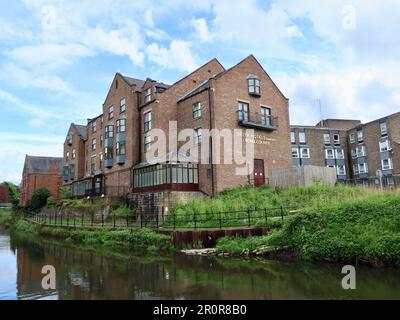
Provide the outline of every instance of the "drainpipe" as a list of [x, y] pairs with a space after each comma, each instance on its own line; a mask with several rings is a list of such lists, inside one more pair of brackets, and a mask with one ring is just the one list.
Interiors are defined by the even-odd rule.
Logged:
[[[213, 110], [211, 93], [212, 85], [212, 80], [210, 80], [210, 86], [208, 90], [209, 113], [209, 127], [211, 131], [213, 127]], [[213, 156], [213, 143], [211, 135], [210, 138], [210, 148], [211, 168], [212, 188], [212, 195], [216, 194], [215, 193], [214, 171]]]

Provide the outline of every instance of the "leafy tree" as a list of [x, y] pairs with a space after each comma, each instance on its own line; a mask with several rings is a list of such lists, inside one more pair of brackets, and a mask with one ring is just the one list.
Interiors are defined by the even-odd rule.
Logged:
[[13, 206], [16, 207], [19, 205], [20, 195], [20, 190], [18, 186], [10, 182], [6, 182], [6, 180], [3, 184], [8, 188], [12, 201]]
[[47, 203], [48, 198], [52, 195], [51, 194], [50, 191], [46, 188], [38, 188], [33, 194], [30, 201], [30, 207], [31, 209], [36, 211], [39, 210], [44, 207]]

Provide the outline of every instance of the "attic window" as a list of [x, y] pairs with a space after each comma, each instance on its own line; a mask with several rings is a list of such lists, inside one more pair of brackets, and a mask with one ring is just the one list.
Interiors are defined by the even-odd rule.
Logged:
[[146, 103], [151, 101], [151, 88], [149, 88], [145, 90], [144, 98], [144, 102]]
[[248, 89], [250, 95], [261, 96], [260, 83], [260, 79], [254, 75], [250, 75], [247, 77]]

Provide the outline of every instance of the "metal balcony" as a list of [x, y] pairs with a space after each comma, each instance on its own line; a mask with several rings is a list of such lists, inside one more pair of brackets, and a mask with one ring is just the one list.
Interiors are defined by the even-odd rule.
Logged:
[[238, 110], [237, 112], [238, 120], [239, 125], [242, 126], [257, 129], [271, 131], [277, 130], [278, 126], [278, 117], [269, 116], [265, 116], [260, 113], [251, 112], [247, 112], [242, 110]]

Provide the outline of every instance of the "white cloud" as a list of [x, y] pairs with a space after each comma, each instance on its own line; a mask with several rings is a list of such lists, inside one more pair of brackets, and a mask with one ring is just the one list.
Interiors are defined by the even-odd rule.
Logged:
[[6, 91], [0, 89], [0, 101], [2, 101], [13, 105], [18, 107], [20, 112], [21, 111], [33, 115], [40, 118], [53, 117], [56, 115], [52, 112], [44, 109], [40, 107], [23, 102], [20, 98]]
[[143, 40], [138, 26], [133, 22], [126, 22], [124, 28], [119, 29], [105, 30], [100, 27], [89, 29], [84, 36], [83, 41], [86, 45], [94, 49], [100, 50], [100, 51], [113, 54], [119, 56], [128, 56], [133, 64], [142, 64], [144, 59], [144, 54], [140, 50]]
[[28, 121], [28, 125], [33, 128], [39, 128], [45, 126], [45, 122], [41, 119], [37, 118], [34, 118]]
[[214, 36], [210, 34], [208, 28], [207, 21], [203, 18], [195, 19], [197, 18], [192, 18], [190, 22], [190, 24], [194, 29], [195, 33], [195, 37], [197, 37], [200, 41], [205, 42], [212, 42]]
[[46, 43], [23, 46], [10, 50], [6, 55], [17, 63], [29, 67], [42, 68], [51, 69], [49, 70], [57, 69], [68, 66], [76, 62], [81, 58], [91, 56], [93, 55], [93, 51], [81, 44], [71, 43], [62, 44]]
[[46, 72], [43, 72], [40, 67], [39, 70], [35, 72], [30, 72], [23, 69], [12, 63], [5, 65], [2, 70], [0, 77], [7, 81], [14, 80], [16, 84], [24, 88], [31, 86], [32, 87], [42, 89], [47, 89], [59, 93], [72, 94], [76, 94], [76, 90], [66, 81], [62, 79], [55, 75], [51, 75]]
[[148, 46], [146, 51], [148, 60], [158, 65], [168, 69], [175, 69], [186, 72], [190, 72], [196, 69], [197, 67], [196, 59], [192, 54], [190, 50], [190, 43], [185, 41], [177, 40], [173, 40], [170, 44], [170, 48], [160, 47], [158, 44], [154, 43]]

